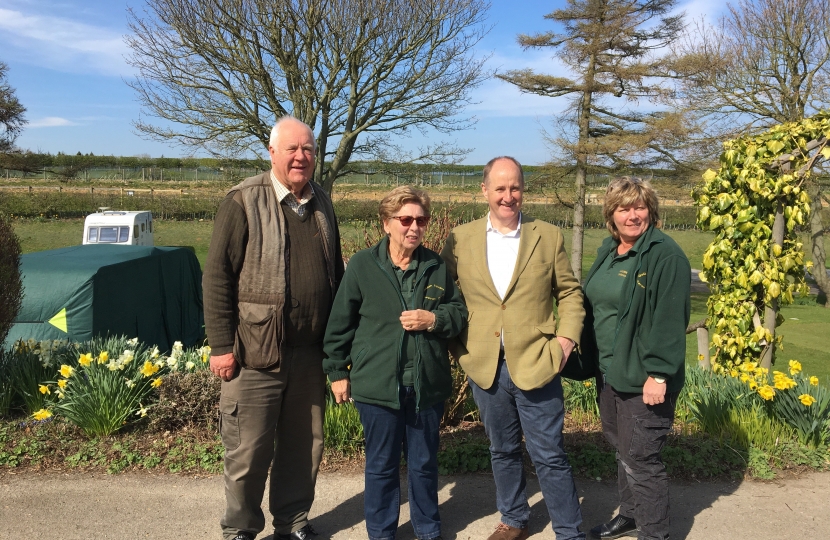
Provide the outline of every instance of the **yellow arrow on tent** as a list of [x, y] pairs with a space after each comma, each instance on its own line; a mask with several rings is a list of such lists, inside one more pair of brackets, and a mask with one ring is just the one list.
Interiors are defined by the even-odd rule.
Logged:
[[51, 324], [61, 330], [65, 333], [68, 333], [67, 327], [66, 314], [66, 308], [63, 308], [54, 316], [48, 321]]

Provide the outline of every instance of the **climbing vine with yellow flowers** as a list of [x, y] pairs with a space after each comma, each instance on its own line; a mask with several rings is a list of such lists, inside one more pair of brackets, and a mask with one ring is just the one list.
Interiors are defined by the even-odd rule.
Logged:
[[701, 229], [714, 231], [715, 238], [705, 251], [700, 279], [710, 284], [707, 323], [714, 352], [712, 362], [714, 370], [729, 369], [749, 362], [769, 366], [774, 348], [782, 342], [774, 330], [782, 321], [778, 306], [792, 303], [795, 295], [809, 293], [803, 272], [813, 264], [806, 261], [802, 243], [797, 236], [798, 228], [807, 224], [810, 208], [810, 200], [803, 186], [818, 160], [830, 159], [830, 112], [823, 112], [802, 121], [779, 125], [761, 134], [734, 139], [725, 143], [718, 171], [708, 170], [703, 175], [703, 184], [694, 190], [693, 196], [699, 208], [697, 224]]

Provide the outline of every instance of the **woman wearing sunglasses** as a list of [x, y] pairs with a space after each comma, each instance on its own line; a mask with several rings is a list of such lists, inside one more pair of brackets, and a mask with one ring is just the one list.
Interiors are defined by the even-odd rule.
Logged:
[[446, 340], [459, 334], [467, 318], [467, 311], [456, 286], [439, 255], [421, 245], [429, 219], [430, 199], [425, 192], [405, 185], [391, 191], [380, 203], [379, 213], [386, 235], [373, 247], [359, 252], [351, 258], [336, 296], [326, 330], [324, 368], [337, 404], [353, 399], [359, 412], [364, 431], [366, 456], [364, 502], [367, 531], [371, 540], [390, 540], [395, 538], [398, 525], [400, 501], [399, 471], [402, 451], [407, 464], [410, 516], [416, 537], [421, 540], [440, 538], [441, 533], [437, 491], [437, 455], [440, 424], [444, 402], [451, 395], [452, 380]]

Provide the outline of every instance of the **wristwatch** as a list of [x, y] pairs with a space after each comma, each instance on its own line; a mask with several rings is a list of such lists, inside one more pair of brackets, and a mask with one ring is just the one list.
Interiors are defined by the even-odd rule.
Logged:
[[435, 328], [437, 323], [437, 317], [433, 312], [434, 317], [433, 321], [426, 329], [427, 332], [431, 332], [434, 331]]
[[666, 378], [662, 376], [652, 376], [653, 380], [659, 384], [665, 384], [666, 382]]

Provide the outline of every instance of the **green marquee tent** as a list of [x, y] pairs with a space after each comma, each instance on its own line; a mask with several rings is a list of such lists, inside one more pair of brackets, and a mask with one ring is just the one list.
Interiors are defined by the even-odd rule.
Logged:
[[187, 346], [195, 345], [203, 339], [203, 310], [200, 266], [195, 254], [188, 248], [106, 245], [82, 245], [27, 254], [21, 257], [24, 292], [23, 305], [5, 342], [6, 348], [19, 339], [27, 340], [66, 339], [83, 342], [97, 336], [118, 335], [137, 338], [149, 346], [156, 345], [163, 351], [168, 351], [176, 340]]

